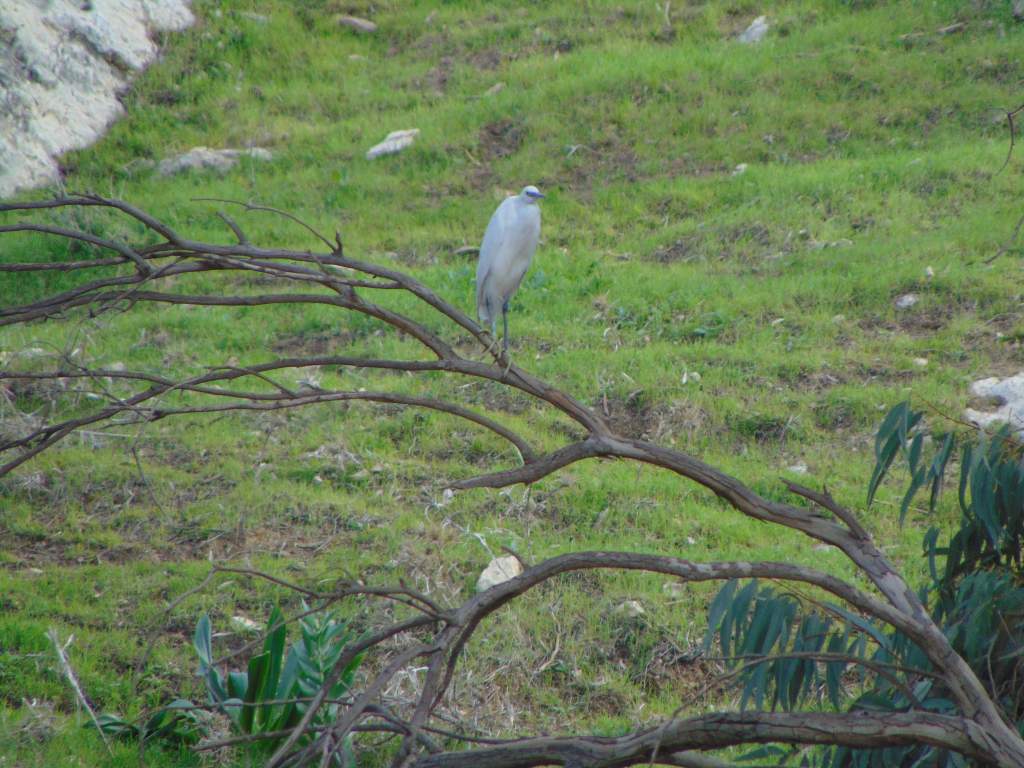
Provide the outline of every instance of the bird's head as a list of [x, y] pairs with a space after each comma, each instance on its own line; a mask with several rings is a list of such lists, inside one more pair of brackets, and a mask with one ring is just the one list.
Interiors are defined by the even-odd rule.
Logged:
[[545, 198], [545, 195], [541, 193], [537, 187], [529, 184], [528, 186], [524, 187], [520, 195], [523, 200], [528, 203], [534, 204], [539, 200]]

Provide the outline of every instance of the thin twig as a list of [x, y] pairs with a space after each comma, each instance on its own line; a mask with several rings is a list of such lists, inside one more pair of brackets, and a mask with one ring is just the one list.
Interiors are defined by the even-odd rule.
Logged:
[[79, 703], [84, 707], [101, 738], [109, 754], [113, 757], [113, 752], [110, 745], [88, 700], [83, 691], [66, 654], [66, 650], [73, 640], [75, 635], [71, 635], [62, 647], [56, 628], [51, 627], [46, 633], [53, 646], [61, 671], [71, 686]]

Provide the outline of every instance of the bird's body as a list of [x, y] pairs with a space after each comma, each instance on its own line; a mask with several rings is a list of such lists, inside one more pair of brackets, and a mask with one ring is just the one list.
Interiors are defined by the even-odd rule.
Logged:
[[498, 207], [490, 219], [481, 244], [477, 272], [477, 313], [482, 322], [491, 326], [492, 334], [496, 334], [497, 319], [500, 312], [504, 320], [504, 348], [508, 349], [508, 329], [507, 320], [508, 302], [519, 286], [529, 266], [539, 241], [541, 220], [537, 199], [544, 197], [535, 187], [528, 186], [518, 195], [506, 198]]

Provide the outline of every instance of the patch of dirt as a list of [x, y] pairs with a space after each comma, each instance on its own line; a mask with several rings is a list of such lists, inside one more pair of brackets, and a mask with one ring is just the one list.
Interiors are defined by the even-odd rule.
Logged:
[[699, 257], [702, 252], [701, 246], [705, 240], [704, 236], [697, 233], [681, 237], [672, 243], [661, 246], [654, 251], [651, 256], [653, 260], [663, 264], [679, 262], [689, 262]]
[[774, 238], [770, 228], [759, 222], [752, 222], [728, 227], [719, 227], [711, 229], [703, 229], [681, 237], [670, 243], [660, 246], [649, 255], [648, 259], [661, 263], [687, 262], [700, 258], [715, 258], [721, 260], [735, 260], [750, 262], [766, 256], [773, 252], [787, 252], [793, 248], [788, 241], [780, 242], [778, 238]]
[[472, 389], [472, 393], [467, 401], [470, 404], [482, 404], [489, 410], [519, 415], [530, 410], [533, 404], [533, 399], [526, 395], [495, 382], [481, 382]]
[[929, 303], [925, 306], [921, 306], [924, 302], [905, 310], [898, 310], [892, 319], [873, 315], [860, 318], [856, 323], [862, 330], [873, 333], [904, 333], [913, 338], [927, 337], [946, 327], [955, 316], [963, 311], [972, 311], [976, 305], [972, 302], [959, 304], [954, 300]]
[[497, 69], [501, 64], [503, 60], [501, 52], [497, 49], [484, 49], [467, 54], [466, 61], [476, 69], [483, 71], [491, 71]]
[[652, 408], [646, 403], [642, 390], [638, 390], [624, 397], [610, 396], [604, 393], [595, 398], [594, 408], [605, 420], [614, 432], [623, 436], [638, 439], [645, 438], [653, 425]]
[[678, 439], [688, 442], [694, 437], [695, 433], [706, 429], [710, 416], [704, 409], [685, 400], [651, 403], [647, 401], [642, 390], [638, 390], [624, 397], [618, 396], [599, 395], [594, 402], [594, 408], [606, 421], [614, 432], [630, 438], [673, 443]]
[[841, 384], [845, 383], [845, 378], [841, 372], [831, 371], [805, 371], [801, 370], [795, 377], [791, 379], [789, 383], [798, 388], [805, 391], [820, 392], [825, 391]]
[[451, 57], [445, 56], [440, 61], [438, 65], [429, 70], [423, 77], [413, 79], [413, 85], [420, 90], [428, 90], [437, 95], [442, 95], [446, 92], [453, 68], [453, 61]]
[[624, 140], [614, 138], [603, 140], [594, 144], [580, 146], [567, 158], [565, 174], [569, 188], [585, 199], [598, 184], [605, 185], [615, 181], [636, 182], [639, 178], [639, 159], [632, 146]]
[[509, 119], [504, 119], [485, 125], [480, 129], [478, 137], [478, 150], [481, 160], [488, 161], [508, 157], [515, 153], [523, 143], [525, 136], [525, 128], [522, 122]]
[[345, 347], [353, 341], [353, 334], [345, 330], [330, 331], [305, 332], [278, 337], [272, 345], [272, 351], [290, 357], [307, 357], [328, 355]]

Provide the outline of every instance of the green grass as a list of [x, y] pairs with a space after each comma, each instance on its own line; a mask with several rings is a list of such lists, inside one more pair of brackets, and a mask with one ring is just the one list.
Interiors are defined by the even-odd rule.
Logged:
[[[534, 182], [545, 192], [543, 243], [513, 307], [514, 354], [521, 365], [592, 404], [625, 430], [692, 452], [774, 498], [784, 498], [779, 478], [797, 463], [856, 510], [910, 575], [920, 574], [921, 513], [899, 530], [894, 487], [863, 511], [874, 430], [887, 408], [908, 396], [958, 414], [972, 380], [1021, 368], [1020, 264], [1012, 255], [987, 264], [1020, 216], [1021, 158], [1000, 173], [1008, 138], [998, 110], [1020, 102], [1022, 28], [1011, 20], [1010, 3], [789, 2], [772, 6], [770, 37], [753, 47], [729, 39], [762, 10], [751, 2], [673, 4], [670, 25], [652, 2], [510, 4], [375, 2], [377, 34], [361, 36], [332, 22], [335, 12], [370, 12], [356, 2], [197, 2], [198, 25], [165, 41], [165, 54], [123, 97], [129, 113], [95, 146], [66, 156], [66, 188], [119, 196], [145, 208], [195, 239], [226, 240], [230, 235], [201, 196], [250, 200], [289, 210], [325, 232], [341, 231], [348, 254], [406, 269], [469, 312], [475, 263], [452, 250], [476, 243], [501, 196]], [[96, 708], [130, 714], [179, 694], [200, 696], [188, 637], [201, 611], [210, 610], [219, 627], [238, 612], [262, 622], [276, 599], [294, 609], [295, 599], [245, 578], [226, 578], [176, 607], [145, 674], [134, 685], [131, 673], [168, 603], [202, 579], [210, 553], [310, 584], [353, 573], [379, 583], [405, 578], [452, 602], [465, 597], [493, 552], [510, 545], [532, 561], [572, 549], [617, 548], [709, 559], [777, 559], [852, 573], [842, 556], [737, 516], [707, 492], [651, 468], [589, 461], [522, 492], [469, 491], [440, 507], [440, 480], [515, 463], [505, 445], [449, 417], [375, 406], [324, 406], [284, 413], [184, 419], [67, 440], [0, 484], [0, 734], [0, 765], [129, 765], [137, 757], [130, 746], [108, 758], [54, 667], [45, 630], [76, 635], [68, 654]], [[665, 648], [689, 648], [701, 637], [708, 587], [665, 592], [663, 577], [603, 573], [563, 579], [502, 611], [469, 649], [456, 690], [483, 725], [500, 732], [580, 728], [612, 733], [673, 710], [704, 678], [702, 665], [657, 662]], [[416, 353], [372, 322], [322, 308], [194, 309], [137, 306], [128, 314], [0, 331], [1, 364], [41, 366], [49, 349], [75, 349], [91, 363], [187, 374], [234, 357], [243, 364], [288, 354], [345, 349], [380, 356]], [[191, 148], [251, 145], [272, 149], [272, 162], [244, 160], [229, 173], [158, 177], [151, 162]], [[485, 383], [454, 391], [551, 447], [559, 445], [558, 419]], [[452, 381], [324, 371], [324, 383], [452, 396]], [[311, 236], [279, 217], [237, 214], [255, 243], [315, 249]], [[4, 236], [0, 260], [79, 258], [90, 251], [43, 238]], [[66, 275], [0, 281], [0, 304], [18, 303], [69, 284]], [[369, 162], [363, 153], [392, 129], [421, 129], [413, 149]], [[22, 724], [31, 698], [54, 705], [56, 718], [51, 736], [36, 742]], [[66, 394], [19, 389], [16, 402], [26, 414], [56, 399], [70, 411], [91, 405]], [[54, 215], [67, 224], [133, 233], [95, 213]], [[623, 599], [640, 599], [648, 614], [637, 623], [611, 613]], [[192, 765], [190, 756], [154, 752], [147, 765]], [[898, 312], [892, 302], [907, 291], [921, 296], [914, 308]], [[212, 290], [222, 283], [206, 278], [180, 282], [181, 289]], [[376, 607], [346, 606], [363, 623], [379, 618]], [[957, 19], [968, 23], [959, 35], [934, 33]]]

